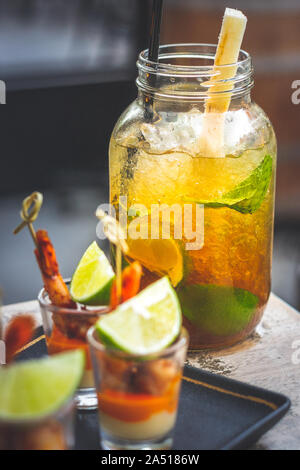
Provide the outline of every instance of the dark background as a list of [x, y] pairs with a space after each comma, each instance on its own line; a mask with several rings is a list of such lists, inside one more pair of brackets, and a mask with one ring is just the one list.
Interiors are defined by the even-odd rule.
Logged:
[[[147, 46], [151, 0], [0, 0], [0, 79], [5, 80], [7, 87], [7, 104], [0, 107], [1, 174], [0, 197], [1, 251], [0, 284], [4, 292], [4, 303], [33, 299], [42, 282], [32, 253], [34, 247], [26, 230], [15, 236], [11, 232], [19, 221], [19, 212], [22, 199], [35, 189], [44, 192], [44, 204], [36, 226], [48, 230], [55, 245], [63, 276], [68, 276], [72, 273], [83, 251], [95, 237], [96, 220], [93, 214], [97, 204], [108, 201], [108, 160], [107, 153], [109, 138], [115, 122], [122, 111], [136, 96], [135, 80], [136, 74], [135, 62], [139, 51]], [[226, 6], [242, 9], [249, 19], [243, 47], [254, 57], [255, 75], [254, 98], [268, 114], [274, 125], [278, 140], [278, 168], [273, 271], [273, 291], [296, 307], [300, 307], [299, 287], [300, 283], [300, 162], [299, 158], [300, 138], [299, 125], [300, 107], [291, 103], [292, 82], [300, 78], [300, 3], [295, 0], [231, 0], [230, 5], [224, 0], [166, 0], [162, 28], [162, 43], [183, 42], [216, 42], [223, 12]]]

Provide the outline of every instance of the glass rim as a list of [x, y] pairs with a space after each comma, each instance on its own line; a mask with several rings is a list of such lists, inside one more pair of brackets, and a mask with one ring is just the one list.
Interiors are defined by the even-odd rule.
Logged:
[[131, 354], [105, 345], [95, 338], [94, 334], [95, 332], [95, 325], [92, 325], [87, 332], [87, 339], [90, 346], [99, 351], [105, 352], [121, 359], [128, 360], [132, 360], [132, 361], [143, 358], [146, 360], [154, 360], [168, 356], [178, 350], [184, 346], [188, 346], [188, 342], [189, 336], [187, 329], [183, 326], [181, 326], [180, 332], [177, 338], [177, 340], [167, 347], [162, 350], [155, 353], [145, 354]]
[[[37, 297], [40, 307], [45, 308], [55, 313], [65, 314], [80, 315], [92, 316], [109, 313], [111, 309], [110, 306], [97, 306], [92, 310], [83, 310], [72, 308], [67, 307], [57, 306], [46, 300], [46, 296], [49, 296], [45, 288], [42, 288], [39, 292]], [[70, 284], [70, 279], [65, 279], [66, 285]]]
[[75, 401], [74, 394], [69, 397], [60, 405], [58, 409], [35, 418], [16, 418], [0, 417], [0, 425], [11, 426], [32, 426], [40, 424], [54, 418], [58, 419], [64, 419], [65, 416], [70, 413], [75, 409]]
[[[215, 57], [215, 53], [217, 48], [217, 44], [209, 43], [176, 43], [172, 44], [167, 44], [159, 46], [158, 61], [152, 61], [148, 59], [148, 55], [149, 49], [145, 49], [140, 52], [137, 63], [137, 66], [146, 72], [159, 74], [174, 75], [186, 74], [186, 76], [203, 75], [211, 74], [214, 68], [214, 64], [206, 65], [191, 65], [171, 64], [160, 62], [160, 60], [186, 58], [208, 59], [213, 60]], [[250, 71], [252, 68], [252, 63], [250, 54], [241, 48], [239, 55], [241, 58], [234, 63], [217, 66], [218, 70], [225, 70], [231, 67], [242, 67], [244, 68], [248, 66]], [[204, 51], [200, 51], [201, 47]]]

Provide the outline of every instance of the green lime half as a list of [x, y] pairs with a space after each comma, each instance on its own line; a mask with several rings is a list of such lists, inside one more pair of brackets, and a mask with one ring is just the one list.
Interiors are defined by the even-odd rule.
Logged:
[[87, 249], [81, 259], [72, 278], [70, 289], [71, 295], [74, 301], [87, 305], [105, 305], [109, 303], [111, 286], [115, 276], [114, 272], [110, 264], [103, 251], [99, 247], [95, 240]]
[[258, 304], [258, 297], [244, 289], [227, 286], [221, 286], [211, 284], [207, 285], [186, 285], [179, 288], [177, 292], [181, 303], [183, 315], [196, 327], [200, 328], [209, 333], [217, 335], [230, 335], [235, 334], [241, 331], [248, 325], [252, 318]]
[[122, 304], [113, 312], [99, 319], [96, 324], [96, 328], [103, 343], [135, 355], [147, 355], [158, 352], [171, 344], [178, 335], [181, 327], [181, 314], [180, 305], [176, 294], [168, 278], [164, 277], [149, 286], [133, 298]]
[[11, 366], [0, 368], [0, 419], [11, 420], [31, 420], [41, 418], [49, 415], [59, 409], [74, 393], [80, 382], [84, 366], [84, 355], [81, 350], [71, 351], [36, 360], [32, 360], [21, 362]]

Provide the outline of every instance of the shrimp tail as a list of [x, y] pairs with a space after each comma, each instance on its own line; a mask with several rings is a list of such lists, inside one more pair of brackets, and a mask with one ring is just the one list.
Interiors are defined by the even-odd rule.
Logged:
[[12, 319], [9, 323], [7, 327], [4, 335], [4, 339], [6, 347], [6, 363], [10, 363], [12, 361], [15, 354], [32, 339], [34, 331], [35, 325], [35, 321], [31, 315], [23, 314], [25, 315], [19, 315]]
[[57, 306], [72, 308], [76, 308], [76, 304], [71, 297], [68, 288], [63, 279], [59, 271], [59, 267], [57, 262], [55, 250], [46, 230], [38, 230], [36, 233], [36, 237], [38, 246], [35, 250], [35, 254], [43, 279], [45, 289], [47, 292], [52, 303]]
[[[139, 292], [142, 274], [142, 267], [138, 261], [134, 261], [134, 262], [125, 268], [122, 273], [122, 291], [121, 302], [124, 302], [129, 299], [135, 296]], [[118, 303], [117, 295], [116, 280], [112, 285], [111, 291], [110, 302], [110, 306], [113, 310], [117, 307]]]

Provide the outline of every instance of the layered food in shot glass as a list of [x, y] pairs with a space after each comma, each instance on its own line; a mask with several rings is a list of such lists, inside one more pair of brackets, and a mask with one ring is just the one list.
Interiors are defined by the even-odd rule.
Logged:
[[80, 349], [84, 351], [86, 357], [85, 370], [80, 385], [81, 389], [94, 388], [94, 383], [92, 369], [86, 339], [87, 330], [96, 322], [99, 316], [109, 311], [109, 292], [115, 275], [104, 254], [95, 241], [91, 244], [84, 254], [74, 274], [71, 282], [65, 282], [59, 271], [54, 248], [48, 235], [45, 230], [38, 230], [36, 234], [39, 246], [35, 251], [44, 282], [44, 288], [38, 296], [41, 310], [48, 351], [50, 355], [69, 350]]
[[[105, 255], [96, 242], [92, 243], [83, 255], [72, 278], [71, 282], [66, 283], [60, 275], [53, 246], [46, 231], [40, 229], [36, 234], [40, 250], [34, 250], [42, 273], [45, 288], [39, 293], [39, 298], [47, 344], [49, 354], [54, 354], [66, 350], [81, 349], [85, 352], [86, 358], [85, 369], [80, 386], [81, 390], [95, 387], [90, 357], [86, 337], [88, 329], [98, 320], [99, 316], [107, 314], [116, 303], [114, 282], [115, 274]], [[139, 263], [134, 263], [123, 272], [123, 297], [127, 298], [137, 292], [139, 288], [139, 281], [141, 274], [141, 269]]]
[[[168, 279], [165, 277], [149, 286], [134, 297], [120, 305], [108, 315], [99, 319], [93, 328], [88, 332], [96, 383], [102, 440], [102, 445], [107, 448], [126, 448], [125, 443], [138, 445], [150, 440], [150, 448], [168, 448], [172, 442], [172, 432], [175, 426], [182, 373], [188, 342], [187, 332], [181, 328], [181, 312], [177, 296]], [[153, 447], [151, 443], [161, 441], [162, 447]]]

